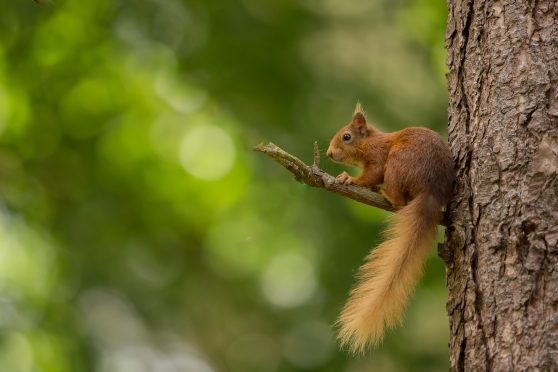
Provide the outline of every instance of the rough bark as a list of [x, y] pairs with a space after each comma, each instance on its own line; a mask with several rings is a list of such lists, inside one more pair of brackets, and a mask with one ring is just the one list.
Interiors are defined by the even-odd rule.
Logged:
[[446, 260], [449, 297], [447, 308], [450, 320], [450, 362], [452, 371], [558, 371], [558, 68], [558, 33], [557, 4], [555, 0], [514, 1], [448, 0], [449, 13], [446, 36], [449, 100], [449, 143], [456, 162], [457, 176], [454, 199], [448, 209], [451, 223], [446, 232], [446, 242], [440, 255]]

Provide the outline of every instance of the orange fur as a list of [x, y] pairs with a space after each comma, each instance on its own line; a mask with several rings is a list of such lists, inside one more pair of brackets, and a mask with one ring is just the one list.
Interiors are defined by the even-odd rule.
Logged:
[[421, 275], [423, 265], [435, 236], [440, 210], [450, 200], [454, 175], [453, 162], [449, 149], [439, 135], [426, 128], [414, 127], [391, 133], [383, 133], [367, 122], [359, 102], [351, 122], [339, 130], [331, 141], [327, 154], [335, 161], [363, 167], [362, 175], [354, 178], [344, 172], [336, 178], [340, 182], [368, 187], [380, 185], [382, 194], [394, 205], [402, 208], [393, 215], [386, 233], [388, 239], [370, 253], [367, 261], [360, 269], [359, 280], [342, 312], [338, 321], [340, 342], [355, 352], [362, 352], [368, 344], [376, 345], [381, 341], [385, 331], [401, 321], [407, 302]]

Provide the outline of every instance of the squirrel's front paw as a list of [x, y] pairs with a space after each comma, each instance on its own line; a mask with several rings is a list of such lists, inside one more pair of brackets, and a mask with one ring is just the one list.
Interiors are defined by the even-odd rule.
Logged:
[[353, 179], [348, 173], [344, 171], [336, 177], [337, 182], [347, 185], [349, 185], [353, 183]]

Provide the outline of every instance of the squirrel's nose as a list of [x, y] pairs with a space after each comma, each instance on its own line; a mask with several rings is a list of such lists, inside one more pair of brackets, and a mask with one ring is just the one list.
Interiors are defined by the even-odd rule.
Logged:
[[331, 158], [333, 153], [332, 149], [330, 148], [328, 148], [327, 153], [326, 151], [327, 156]]

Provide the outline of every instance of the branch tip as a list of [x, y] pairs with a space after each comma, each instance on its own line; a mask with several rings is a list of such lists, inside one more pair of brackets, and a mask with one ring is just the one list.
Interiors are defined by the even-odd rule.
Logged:
[[314, 143], [314, 151], [313, 166], [315, 167], [319, 167], [320, 163], [320, 157], [318, 143], [316, 140]]

